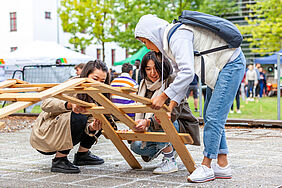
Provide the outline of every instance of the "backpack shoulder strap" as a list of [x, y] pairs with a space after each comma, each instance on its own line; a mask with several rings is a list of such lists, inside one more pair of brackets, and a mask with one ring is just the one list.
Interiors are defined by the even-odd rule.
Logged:
[[169, 43], [171, 38], [174, 33], [182, 24], [183, 23], [178, 23], [174, 25], [169, 31], [167, 37], [168, 43]]

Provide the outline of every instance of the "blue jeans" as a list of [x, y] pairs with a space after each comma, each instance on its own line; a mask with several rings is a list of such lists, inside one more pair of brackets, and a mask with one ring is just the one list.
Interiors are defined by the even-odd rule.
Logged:
[[219, 154], [228, 154], [228, 149], [226, 141], [225, 133], [224, 129], [228, 114], [242, 79], [245, 72], [246, 61], [243, 53], [241, 52], [239, 56], [233, 61], [226, 64], [219, 74], [214, 90], [208, 87], [206, 91], [206, 98], [204, 106], [204, 110], [203, 114], [204, 118], [204, 133], [203, 137], [204, 145], [204, 156], [211, 159], [216, 159]]
[[[170, 143], [164, 142], [149, 142], [137, 141], [133, 141], [135, 142], [131, 143], [131, 150], [135, 153], [144, 156], [154, 157], [157, 154], [163, 149], [170, 145]], [[178, 133], [179, 131], [179, 125], [177, 121], [173, 122], [173, 124], [176, 129]], [[148, 132], [153, 132], [149, 126]], [[163, 132], [163, 130], [162, 130], [158, 132]]]

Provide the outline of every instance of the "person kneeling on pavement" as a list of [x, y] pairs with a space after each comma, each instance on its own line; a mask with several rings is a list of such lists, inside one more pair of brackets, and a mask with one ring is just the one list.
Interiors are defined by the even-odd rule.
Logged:
[[[162, 68], [162, 54], [150, 50], [143, 58], [141, 64], [141, 73], [142, 79], [139, 88], [138, 95], [148, 98], [152, 98], [157, 96], [173, 82], [175, 75], [172, 75], [172, 68], [167, 58], [163, 57], [163, 83], [161, 78]], [[175, 160], [176, 154], [171, 144], [166, 142], [153, 142], [135, 141], [131, 143], [131, 150], [137, 154], [141, 155], [142, 159], [146, 162], [152, 161], [155, 158], [161, 153], [163, 153], [163, 159], [161, 164], [152, 172], [155, 174], [163, 174], [170, 173], [178, 171], [178, 167]], [[194, 145], [200, 145], [199, 132], [199, 123], [197, 119], [192, 114], [188, 104], [187, 100], [182, 100], [181, 104], [173, 109], [171, 116], [171, 120], [178, 133], [179, 132], [186, 133], [190, 133], [194, 141]], [[149, 131], [150, 132], [163, 132], [162, 126], [158, 123], [161, 122], [151, 113], [137, 113], [135, 117], [137, 124], [133, 129], [134, 131], [139, 132]], [[168, 99], [166, 102], [167, 105], [172, 105], [172, 101]]]
[[[41, 106], [42, 110], [37, 119], [31, 133], [30, 142], [33, 148], [45, 155], [51, 155], [56, 154], [52, 162], [51, 172], [70, 173], [79, 173], [81, 170], [76, 166], [87, 165], [98, 165], [104, 163], [104, 160], [92, 154], [89, 150], [94, 143], [97, 142], [97, 138], [101, 135], [101, 130], [102, 122], [97, 119], [95, 119], [90, 115], [80, 114], [86, 112], [86, 108], [55, 98], [49, 98], [44, 100]], [[106, 64], [99, 60], [89, 61], [82, 70], [80, 77], [90, 78], [100, 82], [109, 84], [110, 80]], [[68, 160], [67, 156], [72, 148], [80, 142], [80, 146], [77, 153], [75, 154], [73, 164]], [[91, 97], [86, 94], [78, 94], [76, 97], [84, 101], [92, 103], [96, 103]], [[114, 127], [115, 125], [111, 116], [106, 116], [106, 117]]]

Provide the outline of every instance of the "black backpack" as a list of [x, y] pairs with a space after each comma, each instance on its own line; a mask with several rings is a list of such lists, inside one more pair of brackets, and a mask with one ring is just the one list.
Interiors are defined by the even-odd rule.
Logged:
[[227, 45], [218, 47], [204, 51], [200, 52], [196, 51], [194, 51], [194, 55], [197, 56], [201, 56], [201, 80], [203, 84], [205, 81], [205, 71], [204, 60], [202, 56], [203, 55], [223, 50], [230, 48], [237, 48], [241, 45], [243, 38], [240, 32], [236, 26], [231, 22], [225, 19], [215, 16], [199, 12], [193, 11], [184, 10], [180, 16], [179, 17], [179, 21], [175, 19], [175, 20], [172, 22], [176, 24], [169, 30], [167, 37], [168, 41], [168, 44], [171, 38], [171, 37], [176, 30], [183, 24], [185, 24], [200, 27], [208, 30], [211, 31], [227, 42]]

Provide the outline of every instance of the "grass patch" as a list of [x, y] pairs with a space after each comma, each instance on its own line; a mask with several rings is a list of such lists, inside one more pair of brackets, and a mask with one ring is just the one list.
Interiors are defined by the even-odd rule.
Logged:
[[[255, 99], [255, 101], [246, 101], [240, 100], [240, 109], [242, 113], [238, 115], [235, 111], [236, 107], [236, 104], [234, 100], [234, 112], [233, 114], [229, 113], [228, 118], [247, 119], [264, 119], [277, 120], [277, 97], [264, 97], [259, 99]], [[193, 97], [190, 96], [188, 100], [190, 108], [191, 108], [193, 114], [197, 117], [199, 117], [199, 112], [194, 112], [194, 108]], [[280, 105], [282, 109], [282, 107], [281, 102], [280, 100]], [[282, 116], [280, 114], [280, 120]]]

